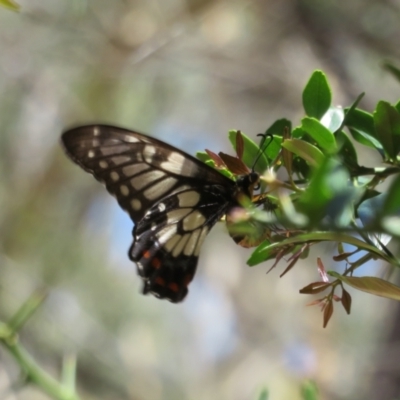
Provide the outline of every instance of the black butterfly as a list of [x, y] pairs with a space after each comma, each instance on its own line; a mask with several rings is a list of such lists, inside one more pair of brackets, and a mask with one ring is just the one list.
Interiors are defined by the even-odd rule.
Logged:
[[67, 155], [75, 162], [105, 185], [108, 191], [115, 197], [122, 208], [128, 212], [135, 225], [133, 231], [134, 240], [129, 251], [129, 258], [137, 264], [138, 272], [144, 282], [143, 294], [150, 292], [160, 298], [165, 298], [173, 302], [181, 302], [188, 292], [187, 288], [195, 273], [201, 246], [208, 232], [218, 220], [239, 205], [239, 197], [245, 195], [251, 198], [254, 187], [258, 184], [259, 176], [256, 172], [250, 172], [234, 181], [191, 156], [163, 142], [136, 132], [112, 126], [102, 125], [89, 125], [68, 130], [62, 134], [62, 142]]

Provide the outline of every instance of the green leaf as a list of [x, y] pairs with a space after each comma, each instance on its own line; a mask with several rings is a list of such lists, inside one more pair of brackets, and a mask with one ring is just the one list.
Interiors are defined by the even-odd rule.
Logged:
[[338, 107], [331, 107], [324, 115], [321, 120], [321, 124], [327, 128], [330, 132], [335, 132], [340, 129], [341, 126], [344, 120], [345, 114], [344, 110], [342, 108]]
[[396, 110], [400, 113], [400, 99], [395, 105]]
[[384, 69], [385, 69], [391, 73], [399, 82], [400, 80], [400, 69], [389, 62], [385, 62], [383, 65]]
[[301, 139], [306, 133], [301, 127], [297, 127], [292, 130], [292, 135], [290, 135], [294, 138]]
[[300, 175], [305, 178], [309, 177], [311, 172], [311, 168], [310, 167], [304, 159], [297, 156], [293, 158], [292, 165], [292, 170], [296, 173]]
[[215, 167], [217, 166], [216, 165], [213, 159], [205, 152], [199, 152], [196, 152], [196, 157], [210, 167], [214, 169], [217, 169], [218, 172], [230, 179], [235, 180], [234, 174], [225, 168], [220, 169]]
[[206, 162], [211, 160], [212, 161], [210, 156], [205, 152], [201, 151], [197, 151], [199, 152], [196, 152], [196, 157], [201, 161], [205, 163], [206, 163]]
[[358, 166], [357, 153], [352, 142], [348, 136], [344, 131], [338, 131], [336, 134], [336, 139], [339, 149], [338, 153], [342, 159], [345, 164], [350, 167], [354, 166]]
[[343, 123], [346, 124], [347, 122], [347, 120], [357, 108], [358, 105], [364, 96], [365, 94], [363, 91], [361, 94], [357, 96], [356, 100], [354, 101], [350, 107], [345, 109], [345, 117]]
[[318, 389], [315, 383], [309, 380], [303, 383], [301, 387], [301, 392], [302, 400], [318, 400]]
[[335, 138], [332, 132], [323, 125], [316, 119], [307, 117], [302, 119], [302, 123], [301, 127], [307, 134], [311, 136], [320, 147], [328, 153], [333, 153], [336, 149], [336, 143]]
[[353, 216], [354, 208], [354, 202], [360, 194], [360, 189], [349, 185], [349, 177], [348, 172], [337, 160], [327, 158], [314, 172], [309, 185], [298, 199], [297, 206], [298, 211], [306, 215], [310, 219], [312, 226], [319, 225], [322, 218], [329, 217], [330, 222], [334, 225], [339, 226], [346, 226], [350, 221]]
[[[252, 167], [258, 156], [260, 151], [259, 145], [255, 143], [255, 142], [242, 132], [242, 136], [244, 144], [244, 148], [243, 161], [247, 166]], [[255, 166], [255, 170], [260, 173], [265, 172], [269, 166], [269, 162], [266, 154], [263, 152], [257, 162]], [[237, 131], [232, 129], [229, 133], [229, 139], [236, 152], [236, 135]]]
[[400, 150], [400, 115], [396, 108], [387, 102], [381, 100], [378, 104], [374, 113], [374, 120], [376, 133], [378, 138], [382, 144], [387, 154], [391, 160], [395, 160]]
[[268, 390], [265, 388], [263, 388], [257, 398], [257, 400], [268, 400], [269, 396]]
[[368, 293], [387, 298], [396, 300], [400, 300], [400, 287], [393, 284], [380, 278], [367, 276], [365, 277], [351, 277], [340, 275], [339, 273], [332, 271], [328, 271], [329, 275], [336, 278], [354, 288]]
[[14, 11], [19, 11], [21, 6], [12, 0], [0, 0], [0, 5], [5, 7], [6, 8], [10, 9]]
[[303, 106], [307, 115], [310, 117], [313, 117], [319, 120], [326, 112], [329, 108], [331, 103], [331, 90], [328, 83], [326, 76], [322, 71], [318, 70], [313, 73], [305, 87], [303, 93]]
[[362, 131], [353, 128], [349, 128], [349, 130], [353, 138], [359, 143], [372, 148], [376, 149], [381, 153], [379, 154], [383, 154], [383, 148], [380, 142], [372, 136]]
[[339, 232], [331, 232], [317, 231], [315, 232], [303, 234], [285, 239], [279, 242], [272, 243], [266, 240], [257, 247], [247, 262], [248, 266], [253, 266], [265, 261], [275, 256], [278, 251], [282, 248], [312, 242], [316, 242], [329, 241], [346, 243], [363, 250], [370, 252], [379, 258], [391, 263], [393, 260], [389, 259], [386, 253], [380, 250], [375, 246], [367, 243], [355, 237]]
[[278, 156], [280, 149], [281, 151], [282, 136], [286, 128], [290, 133], [291, 129], [291, 122], [286, 119], [279, 119], [274, 122], [265, 132], [266, 134], [270, 134], [274, 136], [274, 140], [269, 144], [265, 151], [269, 159], [270, 160], [274, 160]]
[[354, 128], [359, 131], [361, 131], [375, 138], [376, 138], [376, 135], [373, 115], [365, 111], [358, 109], [353, 109], [350, 113], [350, 109], [345, 109], [347, 113], [346, 116], [345, 125]]
[[400, 210], [400, 172], [393, 181], [388, 191], [387, 192], [384, 204], [382, 208], [383, 215], [398, 215]]
[[291, 121], [288, 120], [284, 118], [277, 120], [264, 132], [267, 134], [282, 136], [286, 128], [290, 133], [291, 129]]
[[384, 198], [384, 203], [377, 213], [381, 215], [380, 222], [383, 229], [388, 233], [392, 235], [400, 236], [400, 173], [392, 183], [389, 189]]
[[325, 157], [321, 151], [316, 147], [309, 143], [302, 140], [297, 139], [293, 138], [293, 139], [286, 140], [282, 143], [282, 147], [288, 150], [297, 155], [306, 161], [309, 165], [313, 167], [317, 167], [323, 163]]

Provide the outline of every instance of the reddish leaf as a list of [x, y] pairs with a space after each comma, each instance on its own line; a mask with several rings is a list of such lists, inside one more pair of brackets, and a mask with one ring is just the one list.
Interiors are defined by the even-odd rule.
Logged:
[[327, 325], [332, 315], [334, 310], [332, 301], [331, 300], [327, 302], [325, 307], [323, 311], [324, 311], [323, 320], [323, 327], [324, 329]]
[[280, 276], [281, 279], [286, 273], [292, 269], [297, 262], [299, 258], [300, 257], [296, 257], [292, 259], [292, 260], [286, 268], [282, 273]]
[[318, 271], [321, 277], [322, 281], [327, 282], [329, 282], [329, 279], [323, 264], [321, 259], [318, 257], [317, 259]]
[[242, 160], [244, 152], [244, 142], [242, 134], [240, 130], [239, 129], [236, 133], [236, 149], [237, 157], [241, 160]]
[[302, 294], [314, 294], [319, 293], [325, 290], [332, 285], [329, 283], [318, 281], [319, 282], [314, 282], [306, 286], [299, 291]]
[[222, 152], [220, 152], [219, 155], [228, 168], [233, 174], [238, 175], [247, 175], [249, 172], [249, 170], [242, 160], [239, 159]]
[[350, 293], [348, 292], [343, 288], [342, 289], [342, 296], [341, 301], [343, 306], [347, 313], [348, 314], [350, 314], [351, 309], [351, 305], [352, 299]]
[[289, 259], [288, 261], [291, 261], [292, 259], [299, 258], [300, 256], [307, 247], [309, 246], [307, 242], [305, 245], [301, 246], [299, 250], [294, 253]]
[[226, 166], [221, 158], [215, 153], [207, 149], [205, 151], [208, 155], [214, 162], [215, 164], [218, 168], [222, 168], [226, 167]]
[[321, 298], [323, 299], [318, 299], [311, 302], [307, 304], [306, 305], [306, 306], [321, 305], [321, 302], [322, 304], [325, 300], [325, 298]]
[[332, 297], [333, 299], [333, 300], [337, 302], [341, 301], [341, 298], [335, 294], [334, 293]]
[[372, 277], [353, 277], [343, 276], [333, 271], [330, 271], [330, 275], [355, 288], [356, 289], [372, 294], [387, 298], [396, 300], [400, 300], [400, 287], [393, 284], [380, 278]]
[[333, 256], [333, 260], [337, 262], [345, 260], [349, 257], [353, 255], [360, 250], [358, 250], [358, 249], [352, 252], [348, 252], [339, 254], [335, 256]]
[[286, 253], [287, 255], [287, 252], [288, 250], [284, 248], [285, 249], [281, 249], [276, 255], [274, 264], [273, 264], [267, 272], [267, 274], [273, 269], [274, 269], [279, 262]]

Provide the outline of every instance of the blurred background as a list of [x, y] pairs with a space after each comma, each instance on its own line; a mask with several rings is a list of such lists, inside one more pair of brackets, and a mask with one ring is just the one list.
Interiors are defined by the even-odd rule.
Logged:
[[[57, 377], [64, 354], [78, 355], [78, 385], [82, 399], [143, 400], [180, 399], [253, 400], [263, 386], [269, 387], [270, 399], [300, 399], [300, 383], [311, 378], [318, 384], [322, 399], [399, 399], [400, 318], [395, 302], [354, 291], [351, 317], [338, 305], [327, 329], [322, 329], [322, 315], [317, 307], [306, 307], [316, 296], [299, 295], [298, 290], [318, 278], [315, 255], [320, 255], [327, 269], [333, 268], [331, 245], [320, 246], [312, 256], [281, 279], [284, 262], [266, 276], [270, 263], [251, 268], [245, 265], [250, 252], [235, 245], [222, 223], [216, 225], [203, 246], [197, 273], [185, 302], [177, 305], [139, 294], [142, 284], [126, 254], [132, 240], [132, 223], [101, 185], [67, 159], [58, 143], [62, 130], [73, 125], [100, 122], [134, 128], [170, 143], [191, 154], [204, 148], [232, 153], [227, 137], [228, 129], [240, 129], [253, 138], [280, 117], [289, 118], [295, 127], [303, 115], [300, 94], [313, 70], [324, 69], [333, 88], [333, 104], [347, 106], [363, 91], [367, 92], [361, 106], [371, 111], [380, 98], [394, 103], [400, 96], [399, 84], [381, 68], [383, 60], [400, 61], [400, 0], [338, 2], [311, 0], [95, 0], [20, 0], [21, 13], [15, 13], [0, 7], [0, 319], [6, 321], [36, 288], [47, 287], [50, 296], [21, 332], [21, 341], [46, 369]], [[30, 386], [17, 388], [19, 369], [4, 349], [0, 349], [0, 398], [4, 400], [40, 400], [48, 398]], [[374, 264], [368, 274], [380, 274], [381, 266]], [[371, 155], [364, 152], [365, 162], [371, 162]]]

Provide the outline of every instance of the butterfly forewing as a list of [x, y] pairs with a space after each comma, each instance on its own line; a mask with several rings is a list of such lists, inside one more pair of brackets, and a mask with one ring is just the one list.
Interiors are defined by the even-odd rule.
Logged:
[[107, 190], [116, 197], [122, 208], [128, 212], [135, 224], [133, 234], [134, 240], [129, 253], [131, 259], [137, 263], [138, 271], [144, 282], [144, 292], [151, 292], [159, 297], [168, 299], [174, 302], [181, 301], [187, 293], [187, 286], [193, 277], [201, 244], [209, 230], [226, 211], [232, 202], [235, 183], [196, 159], [165, 143], [133, 131], [106, 125], [91, 125], [68, 130], [63, 134], [62, 141], [65, 149], [71, 159], [106, 185]]

